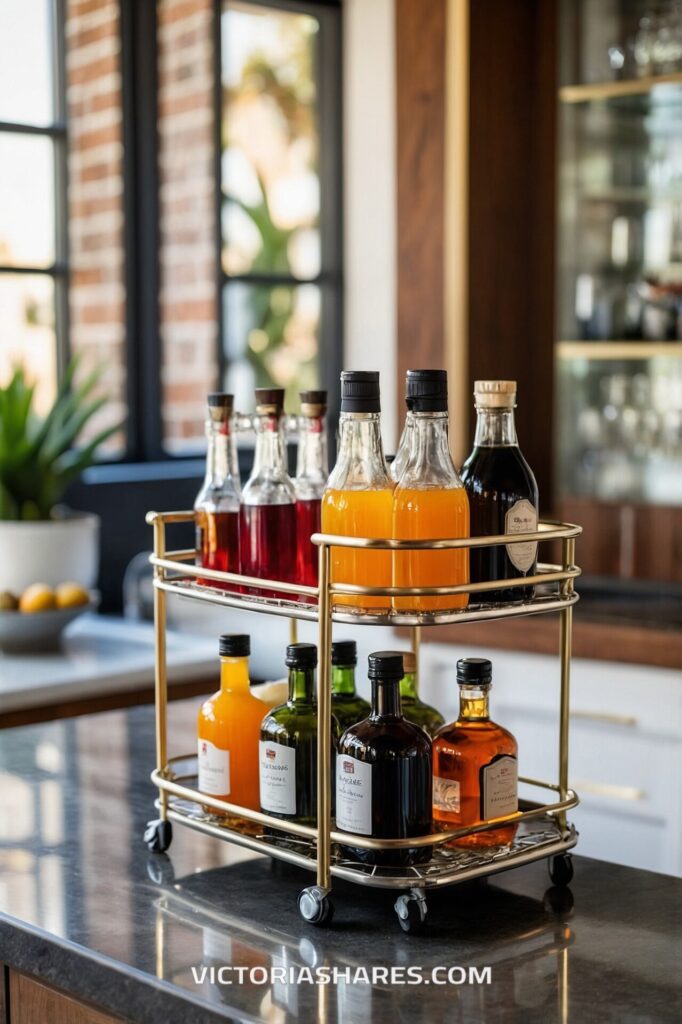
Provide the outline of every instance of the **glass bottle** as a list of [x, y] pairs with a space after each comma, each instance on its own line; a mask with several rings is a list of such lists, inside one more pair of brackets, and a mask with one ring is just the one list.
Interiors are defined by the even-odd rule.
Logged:
[[437, 710], [420, 699], [417, 693], [416, 684], [416, 658], [414, 652], [407, 652], [403, 654], [404, 675], [400, 682], [400, 693], [402, 710], [406, 719], [422, 727], [432, 738], [440, 727], [445, 724], [445, 719]]
[[320, 531], [320, 505], [328, 476], [327, 435], [325, 418], [327, 407], [327, 391], [301, 391], [301, 414], [298, 420], [299, 435], [296, 476], [294, 480], [296, 495], [297, 542], [297, 580], [305, 585], [316, 586], [318, 581], [318, 550], [310, 541], [311, 534]]
[[[317, 650], [314, 644], [301, 643], [288, 645], [286, 653], [286, 664], [289, 669], [289, 696], [287, 702], [269, 712], [262, 722], [260, 733], [260, 804], [263, 811], [276, 817], [311, 825], [316, 824], [317, 808], [317, 705], [315, 693], [315, 671], [317, 664]], [[332, 717], [332, 759], [335, 755], [338, 730], [336, 720]]]
[[[481, 658], [465, 658], [457, 661], [457, 681], [460, 688], [460, 711], [456, 721], [441, 728], [433, 740], [433, 815], [436, 826], [446, 830], [478, 824], [489, 819], [515, 813], [518, 809], [517, 780], [517, 743], [512, 734], [490, 720], [488, 700], [492, 677], [492, 666], [489, 660]], [[455, 841], [456, 845], [479, 847], [507, 844], [513, 841], [518, 825], [512, 824], [502, 828], [476, 833]]]
[[[398, 652], [377, 652], [369, 656], [369, 675], [372, 686], [371, 714], [368, 718], [348, 728], [340, 739], [336, 765], [336, 823], [339, 830], [377, 838], [406, 838], [430, 833], [432, 808], [432, 775], [431, 742], [424, 730], [408, 721], [402, 714], [399, 686], [403, 673], [403, 655]], [[409, 848], [386, 851], [367, 850], [348, 846], [343, 848], [344, 855], [366, 863], [396, 866], [427, 862], [431, 857], [431, 847]]]
[[220, 637], [219, 645], [220, 665], [220, 690], [204, 701], [199, 710], [197, 724], [198, 750], [198, 788], [202, 792], [255, 810], [259, 810], [259, 774], [258, 767], [260, 726], [268, 708], [250, 692], [248, 659], [250, 654], [250, 639], [248, 635], [228, 634]]
[[[518, 445], [514, 415], [516, 403], [516, 381], [476, 381], [475, 386], [475, 401], [477, 420], [474, 446], [462, 469], [462, 480], [469, 496], [472, 537], [537, 531], [539, 498], [536, 480]], [[489, 548], [471, 548], [471, 582], [512, 579], [535, 574], [537, 559], [537, 542], [527, 542]], [[481, 603], [505, 603], [531, 601], [535, 588], [522, 586], [483, 592], [480, 596]]]
[[[398, 481], [408, 461], [410, 453], [410, 449], [413, 433], [412, 400], [408, 393], [406, 395], [405, 401], [406, 405], [406, 415], [403, 429], [396, 454], [389, 466], [389, 473], [394, 482]], [[407, 389], [407, 379], [406, 381], [406, 391]]]
[[357, 647], [355, 641], [335, 641], [332, 645], [332, 675], [331, 679], [332, 709], [341, 731], [367, 717], [371, 709], [370, 703], [356, 693], [355, 668], [357, 664]]
[[[256, 440], [254, 463], [251, 475], [243, 491], [240, 509], [240, 553], [241, 571], [242, 575], [294, 583], [296, 575], [296, 549], [294, 541], [296, 533], [295, 489], [286, 467], [283, 415], [284, 390], [277, 388], [256, 389], [257, 414], [255, 418]], [[257, 593], [266, 596], [275, 596], [275, 592], [258, 589]]]
[[[239, 573], [239, 518], [240, 482], [233, 424], [233, 395], [224, 393], [210, 393], [208, 397], [208, 418], [206, 422], [207, 450], [206, 473], [203, 485], [195, 501], [196, 563], [210, 569]], [[206, 579], [206, 584], [216, 587], [228, 585]]]
[[[322, 532], [334, 535], [373, 538], [391, 538], [392, 525], [393, 482], [389, 476], [384, 456], [380, 428], [380, 404], [379, 373], [374, 371], [344, 371], [341, 376], [342, 394], [339, 434], [339, 454], [322, 499], [321, 520]], [[392, 565], [391, 552], [336, 547], [331, 549], [331, 582], [381, 587], [390, 587], [392, 582]], [[390, 597], [349, 595], [335, 598], [335, 603], [361, 611], [371, 609], [389, 609]]]
[[[413, 434], [408, 461], [396, 485], [393, 506], [393, 538], [402, 540], [459, 538], [469, 536], [469, 501], [451, 459], [448, 440], [447, 373], [443, 370], [409, 370], [408, 375], [408, 394], [412, 401]], [[469, 578], [469, 553], [467, 548], [436, 551], [406, 551], [393, 553], [393, 581], [397, 587], [458, 585], [467, 583]], [[468, 602], [468, 594], [460, 595], [396, 597], [393, 602], [395, 610], [421, 612], [465, 608]]]

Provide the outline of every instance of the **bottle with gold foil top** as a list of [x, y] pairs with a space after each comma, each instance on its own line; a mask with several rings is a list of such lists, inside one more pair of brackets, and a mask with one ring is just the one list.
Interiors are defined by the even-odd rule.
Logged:
[[[408, 461], [396, 485], [393, 506], [393, 538], [401, 540], [427, 540], [469, 537], [469, 501], [451, 459], [448, 441], [447, 373], [443, 370], [408, 370], [408, 396], [412, 403], [413, 432]], [[393, 563], [393, 578], [395, 587], [451, 586], [465, 584], [469, 581], [469, 551], [465, 548], [430, 551], [395, 551]], [[468, 601], [468, 594], [403, 597], [394, 598], [395, 610], [423, 612], [465, 608]]]
[[[478, 824], [494, 818], [515, 814], [518, 810], [517, 779], [517, 743], [511, 733], [490, 720], [488, 701], [492, 678], [492, 666], [490, 660], [479, 658], [465, 658], [457, 661], [457, 681], [460, 688], [460, 710], [456, 722], [441, 727], [433, 741], [433, 816], [436, 827], [447, 830]], [[515, 835], [518, 826], [514, 823], [500, 828], [479, 832], [454, 841], [456, 845], [483, 847], [510, 843]]]
[[[324, 534], [366, 538], [390, 538], [392, 534], [393, 482], [389, 475], [384, 456], [380, 427], [380, 402], [379, 373], [374, 371], [344, 371], [341, 376], [342, 394], [339, 434], [339, 454], [322, 499], [321, 524]], [[392, 560], [390, 551], [354, 549], [336, 546], [331, 549], [331, 582], [389, 588], [392, 583]], [[335, 603], [361, 610], [390, 609], [390, 597], [376, 596], [344, 596], [335, 598]]]
[[[536, 532], [537, 528], [539, 499], [536, 480], [519, 447], [515, 425], [516, 381], [476, 381], [475, 386], [475, 401], [477, 420], [474, 446], [462, 469], [462, 480], [469, 496], [472, 536]], [[537, 542], [524, 542], [496, 547], [471, 548], [471, 582], [514, 579], [535, 574], [537, 561]], [[533, 586], [519, 586], [483, 592], [476, 597], [483, 603], [512, 603], [532, 600], [534, 592]]]
[[400, 693], [402, 710], [405, 718], [423, 728], [432, 738], [439, 728], [445, 724], [445, 719], [436, 709], [420, 699], [417, 692], [416, 683], [416, 658], [414, 652], [404, 652], [403, 658], [404, 674], [400, 682]]
[[297, 580], [307, 586], [316, 586], [318, 581], [318, 550], [310, 541], [311, 535], [320, 531], [320, 514], [321, 500], [328, 476], [327, 435], [326, 425], [327, 391], [300, 391], [301, 413], [298, 419], [298, 439], [297, 469], [294, 484], [296, 494], [297, 544]]
[[[210, 569], [239, 573], [239, 520], [240, 484], [233, 424], [233, 395], [224, 393], [210, 393], [208, 397], [208, 419], [206, 423], [207, 449], [206, 473], [203, 485], [195, 501], [196, 557], [197, 564]], [[215, 581], [205, 580], [210, 586], [222, 586]]]

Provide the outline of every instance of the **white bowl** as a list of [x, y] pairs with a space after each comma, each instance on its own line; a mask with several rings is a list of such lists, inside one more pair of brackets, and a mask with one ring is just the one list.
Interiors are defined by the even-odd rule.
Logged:
[[87, 604], [41, 612], [27, 613], [16, 611], [0, 611], [0, 649], [7, 654], [32, 654], [59, 650], [61, 635], [66, 626], [84, 612], [96, 609], [98, 602], [97, 595], [91, 595], [91, 599]]
[[90, 513], [66, 512], [63, 517], [45, 521], [0, 521], [0, 591], [7, 590], [19, 596], [31, 584], [41, 582], [53, 587], [64, 581], [74, 581], [89, 591], [96, 583], [99, 558], [99, 516]]

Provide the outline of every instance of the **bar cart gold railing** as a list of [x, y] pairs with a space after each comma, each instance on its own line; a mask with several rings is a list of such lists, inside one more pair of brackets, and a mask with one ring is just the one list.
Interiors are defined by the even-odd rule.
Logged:
[[[577, 525], [542, 521], [533, 533], [429, 541], [353, 538], [315, 533], [312, 539], [319, 552], [319, 582], [317, 588], [196, 567], [194, 549], [167, 551], [166, 527], [194, 520], [193, 511], [147, 514], [154, 531], [154, 553], [149, 557], [154, 568], [156, 765], [151, 777], [159, 792], [157, 804], [161, 817], [150, 823], [144, 837], [150, 849], [162, 852], [171, 844], [171, 821], [316, 872], [316, 884], [303, 889], [299, 899], [300, 914], [311, 923], [326, 924], [333, 912], [330, 895], [333, 876], [361, 884], [406, 891], [394, 905], [402, 928], [411, 932], [423, 922], [426, 912], [425, 890], [490, 874], [539, 859], [548, 859], [553, 882], [566, 885], [573, 874], [568, 852], [575, 844], [578, 835], [565, 816], [579, 801], [568, 785], [568, 739], [572, 612], [578, 597], [573, 584], [581, 571], [575, 564], [575, 540], [583, 530]], [[520, 783], [551, 793], [550, 802], [522, 801], [518, 812], [474, 826], [403, 839], [376, 839], [334, 830], [331, 815], [332, 758], [331, 743], [331, 650], [333, 622], [410, 627], [414, 652], [419, 653], [422, 627], [442, 624], [543, 614], [551, 612], [560, 614], [560, 682], [558, 783], [520, 777]], [[169, 593], [217, 605], [289, 617], [294, 638], [296, 620], [318, 621], [319, 637], [317, 784], [317, 827], [302, 826], [198, 792], [194, 754], [167, 757], [166, 601]], [[562, 546], [561, 565], [538, 563], [535, 576], [443, 587], [368, 587], [330, 580], [331, 548], [342, 547], [382, 550], [444, 550], [559, 540]], [[430, 612], [374, 609], [362, 614], [334, 600], [346, 596], [452, 596], [465, 593], [471, 597], [466, 609]], [[432, 857], [427, 864], [388, 869], [344, 858], [340, 845], [377, 850], [432, 847]], [[509, 823], [519, 825], [514, 841], [502, 847], [463, 848], [451, 841]], [[501, 588], [536, 587], [532, 600], [500, 605], [485, 604], [485, 592]], [[258, 591], [275, 592], [278, 596], [261, 596]]]

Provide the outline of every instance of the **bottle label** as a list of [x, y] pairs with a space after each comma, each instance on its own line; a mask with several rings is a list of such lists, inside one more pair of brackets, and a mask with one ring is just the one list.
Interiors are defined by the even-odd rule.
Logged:
[[485, 820], [515, 813], [518, 809], [517, 764], [517, 759], [510, 755], [502, 755], [497, 757], [486, 766], [481, 769], [481, 819]]
[[207, 740], [198, 738], [198, 787], [201, 792], [213, 796], [230, 796], [230, 753]]
[[[530, 501], [523, 499], [515, 502], [505, 514], [505, 534], [526, 533], [537, 532], [537, 511]], [[537, 556], [537, 542], [526, 542], [506, 545], [506, 552], [513, 566], [522, 573], [526, 573], [533, 565]]]
[[341, 830], [368, 836], [372, 834], [372, 765], [347, 755], [338, 754], [336, 760], [336, 826]]
[[440, 777], [434, 775], [433, 780], [433, 805], [435, 809], [448, 813], [455, 814], [460, 814], [460, 781]]
[[282, 744], [260, 740], [259, 745], [259, 763], [260, 803], [263, 810], [280, 814], [296, 815], [296, 749]]

